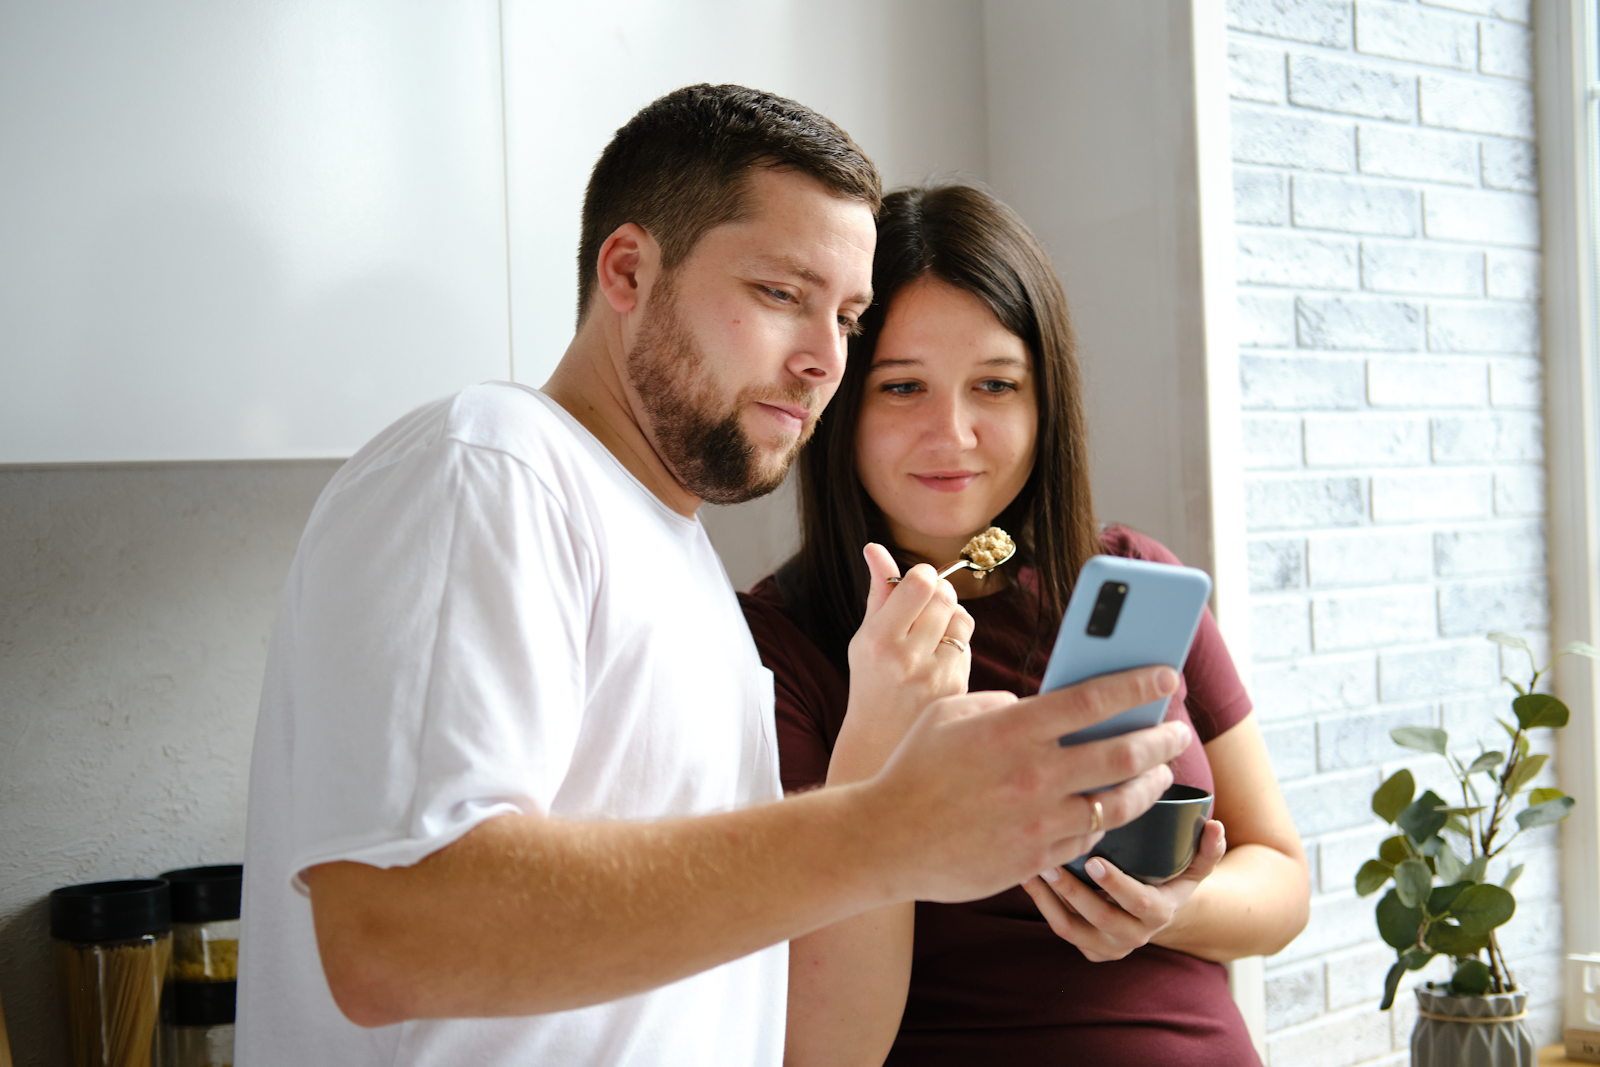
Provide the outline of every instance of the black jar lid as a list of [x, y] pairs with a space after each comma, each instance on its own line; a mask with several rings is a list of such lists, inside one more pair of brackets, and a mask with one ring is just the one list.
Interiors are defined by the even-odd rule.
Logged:
[[234, 1023], [236, 1015], [236, 981], [191, 983], [174, 981], [167, 984], [170, 1009], [169, 1022], [177, 1026], [214, 1026]]
[[62, 941], [96, 943], [131, 939], [148, 935], [167, 934], [170, 929], [170, 903], [168, 883], [160, 878], [101, 882], [60, 888], [50, 894], [51, 937]]
[[232, 864], [187, 868], [163, 872], [159, 877], [170, 882], [172, 920], [177, 922], [198, 923], [240, 919], [241, 908], [242, 864]]

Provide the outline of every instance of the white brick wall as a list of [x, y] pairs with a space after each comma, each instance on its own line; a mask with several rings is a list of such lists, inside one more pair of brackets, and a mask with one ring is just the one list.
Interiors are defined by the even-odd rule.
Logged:
[[[1388, 1016], [1375, 1010], [1393, 953], [1376, 939], [1371, 900], [1353, 896], [1353, 874], [1383, 835], [1367, 804], [1384, 773], [1411, 764], [1424, 782], [1442, 784], [1443, 762], [1412, 760], [1387, 737], [1396, 725], [1446, 725], [1467, 746], [1505, 706], [1499, 651], [1481, 637], [1489, 628], [1529, 631], [1541, 645], [1548, 620], [1539, 313], [1539, 214], [1528, 0], [1228, 0], [1243, 407], [1256, 704], [1273, 762], [1314, 866], [1313, 918], [1306, 932], [1268, 965], [1267, 1010], [1272, 1065], [1404, 1064], [1414, 1011], [1404, 994]], [[1529, 863], [1519, 894], [1526, 902], [1503, 940], [1520, 978], [1536, 991], [1535, 1034], [1543, 1044], [1556, 1038], [1561, 922], [1557, 836], [1544, 831], [1516, 857]]]

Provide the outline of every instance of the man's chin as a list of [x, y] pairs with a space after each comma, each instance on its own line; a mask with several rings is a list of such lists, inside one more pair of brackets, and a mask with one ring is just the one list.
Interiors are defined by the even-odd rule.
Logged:
[[770, 494], [782, 485], [799, 451], [799, 445], [793, 445], [787, 450], [775, 455], [758, 449], [753, 459], [752, 467], [742, 485], [737, 486], [689, 487], [705, 502], [721, 506], [747, 502]]

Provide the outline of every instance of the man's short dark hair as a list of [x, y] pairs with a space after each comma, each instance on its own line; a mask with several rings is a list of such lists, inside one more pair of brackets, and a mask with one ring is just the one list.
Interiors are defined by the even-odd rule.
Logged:
[[592, 171], [585, 196], [578, 262], [578, 320], [581, 325], [596, 282], [595, 271], [601, 245], [620, 226], [632, 222], [650, 233], [662, 250], [663, 268], [669, 271], [685, 260], [702, 235], [715, 226], [739, 220], [747, 211], [746, 187], [752, 166], [793, 169], [817, 179], [832, 195], [865, 203], [875, 214], [881, 202], [881, 181], [874, 165], [844, 130], [823, 116], [791, 100], [741, 86], [700, 84], [677, 89], [648, 105], [617, 131]]

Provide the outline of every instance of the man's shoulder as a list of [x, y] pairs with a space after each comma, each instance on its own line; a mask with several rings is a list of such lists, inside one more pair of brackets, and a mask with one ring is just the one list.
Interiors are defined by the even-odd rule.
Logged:
[[468, 446], [498, 451], [523, 463], [538, 466], [553, 462], [574, 461], [591, 464], [597, 457], [597, 442], [579, 423], [545, 395], [528, 386], [507, 382], [490, 382], [466, 388], [449, 400], [441, 428], [443, 438]]
[[546, 481], [564, 481], [562, 474], [578, 467], [580, 479], [589, 478], [606, 465], [598, 442], [553, 401], [529, 387], [507, 382], [487, 382], [418, 407], [379, 432], [356, 453], [335, 478], [335, 487], [344, 488], [378, 473], [432, 467], [428, 456], [448, 465], [446, 454], [459, 449], [498, 456]]

